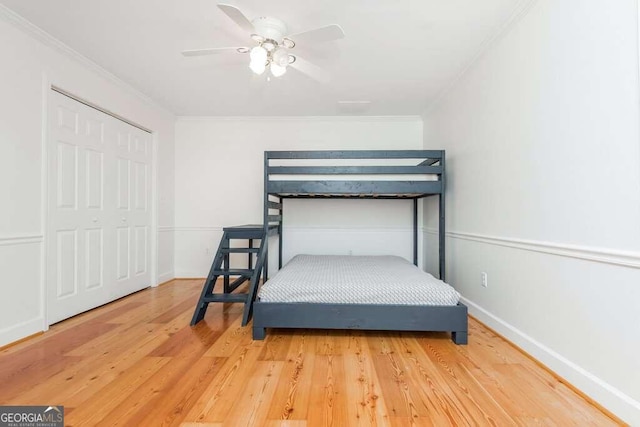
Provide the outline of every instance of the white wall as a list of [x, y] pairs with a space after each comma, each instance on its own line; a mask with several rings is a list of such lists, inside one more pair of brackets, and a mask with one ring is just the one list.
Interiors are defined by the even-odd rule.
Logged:
[[[45, 82], [53, 84], [154, 131], [157, 150], [158, 184], [158, 225], [173, 227], [173, 160], [174, 116], [142, 99], [140, 95], [98, 68], [0, 6], [0, 51], [3, 57], [0, 75], [0, 192], [2, 199], [0, 214], [0, 269], [2, 276], [0, 287], [0, 346], [46, 328], [43, 295], [43, 258], [45, 182], [43, 148], [45, 113], [44, 103], [48, 92]], [[173, 254], [172, 237], [160, 234], [159, 269], [165, 279], [173, 277]]]
[[[442, 101], [425, 114], [425, 148], [446, 148], [448, 161], [447, 224], [448, 280], [463, 293], [471, 312], [631, 424], [640, 425], [640, 167], [637, 1], [539, 1], [469, 69]], [[488, 288], [480, 287], [480, 272], [488, 272]], [[436, 225], [428, 222], [427, 231]]]
[[[251, 119], [180, 118], [176, 124], [176, 277], [205, 277], [222, 234], [221, 227], [251, 223], [262, 223], [263, 205], [263, 151], [273, 150], [422, 149], [422, 120], [418, 117], [359, 118], [355, 117], [327, 117], [323, 118], [277, 118]], [[363, 200], [285, 200], [284, 262], [296, 253], [357, 254], [393, 253], [412, 260], [412, 204], [408, 201]]]

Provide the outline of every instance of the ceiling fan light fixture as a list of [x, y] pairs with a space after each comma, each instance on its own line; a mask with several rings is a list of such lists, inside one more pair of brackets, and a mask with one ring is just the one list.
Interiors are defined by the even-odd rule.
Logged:
[[267, 61], [268, 54], [267, 50], [260, 46], [256, 46], [251, 49], [250, 54], [251, 62], [253, 62], [265, 64]]
[[252, 60], [249, 65], [249, 67], [255, 74], [259, 75], [263, 74], [266, 68], [266, 63]]
[[268, 53], [265, 49], [260, 46], [256, 46], [250, 50], [250, 63], [249, 67], [254, 73], [259, 75], [263, 73], [265, 70], [268, 58]]
[[286, 73], [286, 66], [281, 66], [274, 62], [273, 61], [270, 65], [270, 69], [271, 73], [274, 77], [280, 77]]
[[286, 67], [289, 63], [289, 56], [285, 48], [277, 48], [272, 54], [272, 60], [273, 62], [281, 67]]
[[[244, 54], [248, 53], [250, 57], [249, 67], [257, 75], [263, 74], [268, 67], [270, 71], [266, 76], [266, 81], [270, 80], [271, 76], [279, 77], [285, 74], [288, 66], [292, 65], [295, 69], [311, 78], [321, 82], [328, 82], [328, 77], [320, 68], [305, 60], [287, 53], [297, 45], [295, 41], [284, 35], [289, 34], [287, 25], [281, 20], [266, 16], [260, 16], [250, 21], [240, 9], [232, 5], [219, 3], [218, 8], [240, 28], [251, 37], [253, 47], [249, 46], [238, 47], [234, 46], [182, 51], [183, 56], [196, 56], [230, 52]], [[298, 33], [290, 37], [304, 44], [323, 42], [344, 38], [344, 32], [339, 25], [334, 24]]]

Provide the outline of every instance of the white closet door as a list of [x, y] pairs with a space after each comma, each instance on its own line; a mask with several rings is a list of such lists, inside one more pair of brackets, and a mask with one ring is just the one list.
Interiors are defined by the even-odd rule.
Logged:
[[114, 299], [150, 286], [150, 265], [151, 213], [150, 204], [151, 184], [150, 180], [151, 138], [150, 134], [120, 121], [116, 130], [114, 163], [115, 179], [113, 183], [114, 203], [113, 229], [115, 242], [114, 261], [115, 265], [113, 283], [110, 294]]
[[151, 214], [149, 205], [150, 193], [149, 175], [151, 158], [150, 134], [56, 92], [51, 91], [49, 111], [48, 187], [47, 282], [47, 315], [49, 324], [59, 321], [149, 286], [150, 282], [149, 260]]

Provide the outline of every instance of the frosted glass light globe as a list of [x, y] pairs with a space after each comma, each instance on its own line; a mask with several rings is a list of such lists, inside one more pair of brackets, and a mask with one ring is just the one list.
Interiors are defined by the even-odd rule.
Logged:
[[267, 57], [268, 55], [267, 50], [260, 46], [255, 46], [257, 47], [252, 48], [250, 52], [250, 57], [252, 62], [259, 62], [266, 63]]
[[286, 67], [283, 67], [279, 65], [274, 62], [272, 62], [270, 66], [270, 68], [271, 72], [274, 77], [279, 77], [285, 74], [286, 72]]
[[273, 52], [272, 56], [273, 62], [280, 66], [281, 67], [286, 67], [289, 63], [289, 56], [286, 49], [280, 48], [277, 49], [277, 50]]
[[249, 67], [255, 74], [260, 75], [265, 71], [266, 67], [266, 66], [265, 62], [252, 60], [250, 63]]
[[254, 73], [260, 75], [265, 71], [268, 54], [266, 50], [259, 46], [255, 46], [257, 47], [252, 48], [250, 52], [250, 59], [251, 59], [249, 67]]

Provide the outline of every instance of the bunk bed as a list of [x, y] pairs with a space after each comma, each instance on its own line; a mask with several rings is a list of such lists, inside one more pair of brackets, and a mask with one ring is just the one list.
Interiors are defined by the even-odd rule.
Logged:
[[[357, 329], [407, 331], [448, 331], [456, 344], [466, 344], [468, 327], [467, 307], [456, 298], [452, 301], [451, 292], [458, 293], [443, 282], [445, 278], [445, 152], [441, 150], [376, 150], [372, 151], [265, 151], [264, 156], [264, 236], [279, 236], [277, 257], [280, 270], [270, 282], [268, 278], [268, 252], [264, 254], [263, 285], [253, 306], [253, 339], [264, 339], [268, 328]], [[366, 257], [296, 256], [282, 268], [284, 201], [291, 198], [325, 198], [394, 199], [408, 201], [413, 213], [413, 264], [396, 257]], [[418, 269], [418, 199], [434, 196], [439, 199], [439, 280]], [[361, 295], [369, 283], [377, 291], [358, 300], [347, 298], [288, 299], [277, 297], [290, 282], [294, 286], [308, 280], [312, 287], [334, 289], [349, 289], [349, 294]], [[404, 288], [402, 281], [413, 282], [424, 278], [434, 293], [448, 292], [448, 298], [424, 301], [410, 291], [403, 297], [398, 296]], [[391, 285], [392, 276], [397, 278], [384, 299], [376, 300], [375, 294], [381, 294], [385, 285]], [[333, 278], [347, 276], [344, 282], [330, 283], [329, 274]], [[366, 286], [355, 289], [350, 287], [354, 281], [364, 282]], [[280, 287], [276, 292], [270, 286], [277, 281]], [[390, 269], [374, 271], [371, 266], [377, 266]]]

